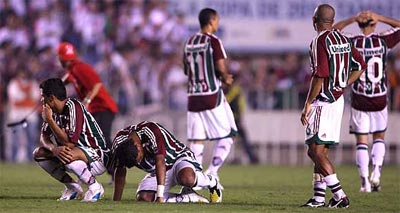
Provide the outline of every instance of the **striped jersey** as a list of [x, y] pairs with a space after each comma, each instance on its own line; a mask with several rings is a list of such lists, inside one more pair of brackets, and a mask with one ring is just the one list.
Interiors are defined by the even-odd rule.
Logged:
[[387, 77], [385, 68], [388, 51], [396, 45], [400, 40], [400, 28], [395, 28], [380, 34], [374, 33], [366, 36], [362, 34], [350, 37], [355, 47], [363, 57], [367, 64], [367, 69], [352, 86], [352, 107], [358, 110], [365, 111], [379, 111], [385, 108], [387, 104]]
[[185, 145], [178, 140], [166, 129], [161, 125], [155, 122], [144, 121], [136, 125], [132, 125], [125, 128], [119, 131], [113, 141], [112, 149], [114, 150], [124, 141], [129, 138], [130, 134], [136, 132], [141, 142], [144, 152], [144, 156], [143, 160], [136, 165], [138, 168], [143, 170], [149, 173], [156, 173], [156, 165], [155, 156], [161, 154], [165, 156], [166, 169], [169, 170], [179, 158], [183, 157], [187, 157], [192, 160], [191, 163], [197, 168], [201, 170], [202, 168], [200, 164], [196, 161], [193, 152]]
[[225, 59], [227, 58], [225, 50], [220, 39], [213, 34], [198, 32], [189, 38], [185, 44], [184, 49], [184, 56], [183, 60], [185, 73], [188, 77], [188, 85], [187, 89], [188, 95], [188, 111], [201, 111], [214, 108], [222, 102], [221, 80], [215, 66], [215, 62], [221, 59]]
[[[99, 126], [94, 118], [80, 102], [75, 99], [67, 99], [66, 103], [61, 114], [54, 114], [54, 118], [58, 126], [66, 132], [70, 142], [74, 143], [78, 147], [91, 147], [97, 149], [107, 150], [104, 136]], [[54, 137], [52, 131], [47, 123], [43, 123], [42, 128], [42, 133], [49, 136], [50, 138]], [[54, 138], [55, 142], [59, 145], [61, 145], [56, 138]]]
[[335, 101], [344, 93], [344, 89], [347, 85], [348, 79], [350, 72], [365, 69], [366, 65], [358, 51], [353, 47], [350, 39], [344, 36], [339, 32], [335, 30], [327, 30], [320, 33], [312, 40], [310, 47], [310, 58], [312, 75], [320, 78], [324, 78], [323, 84], [320, 92], [317, 98], [318, 100], [331, 103]]

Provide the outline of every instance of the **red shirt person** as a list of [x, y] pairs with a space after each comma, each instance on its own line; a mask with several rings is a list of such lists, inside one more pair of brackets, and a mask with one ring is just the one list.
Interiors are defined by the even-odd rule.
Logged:
[[77, 58], [76, 51], [73, 45], [67, 42], [63, 42], [59, 44], [57, 52], [59, 60], [66, 73], [63, 78], [62, 78], [65, 84], [72, 83], [79, 97], [87, 108], [90, 113], [92, 114], [99, 125], [105, 137], [108, 147], [111, 147], [111, 142], [110, 137], [112, 125], [115, 115], [118, 111], [118, 108], [115, 102], [102, 83], [99, 76], [91, 66], [81, 61]]

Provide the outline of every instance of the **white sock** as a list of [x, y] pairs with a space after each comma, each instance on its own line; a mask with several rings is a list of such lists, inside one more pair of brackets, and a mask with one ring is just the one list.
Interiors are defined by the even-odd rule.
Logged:
[[196, 159], [202, 166], [203, 160], [203, 154], [204, 148], [204, 144], [199, 144], [191, 143], [190, 146], [191, 151], [195, 154]]
[[380, 170], [383, 164], [385, 153], [385, 145], [384, 140], [380, 139], [376, 139], [373, 143], [371, 154], [372, 160], [372, 162], [374, 166], [374, 170], [375, 174], [377, 171], [380, 175]]
[[39, 161], [37, 162], [41, 168], [42, 168], [54, 178], [62, 183], [66, 184], [67, 185], [74, 183], [76, 183], [71, 176], [67, 174], [64, 168], [60, 163], [53, 160], [42, 160], [44, 161]]
[[202, 172], [198, 171], [195, 172], [196, 176], [196, 183], [194, 187], [206, 187], [215, 186], [216, 182], [216, 181], [211, 178], [209, 177], [211, 176], [206, 175]]
[[218, 141], [215, 148], [214, 149], [212, 160], [212, 161], [207, 170], [209, 173], [217, 176], [219, 168], [222, 166], [227, 157], [230, 152], [233, 143], [233, 139], [231, 138], [226, 138], [218, 140]]
[[333, 194], [333, 196], [336, 201], [346, 196], [346, 195], [343, 190], [338, 179], [336, 174], [330, 174], [332, 175], [325, 176], [324, 179], [327, 185], [331, 190]]
[[325, 198], [326, 190], [327, 185], [322, 175], [323, 174], [315, 173], [313, 175], [313, 180], [314, 192], [313, 199], [317, 201], [318, 202], [325, 202]]
[[356, 163], [358, 168], [359, 174], [361, 178], [368, 179], [369, 171], [369, 158], [368, 145], [366, 144], [357, 144], [356, 149]]
[[72, 172], [77, 175], [80, 180], [87, 185], [90, 186], [96, 183], [98, 183], [97, 182], [94, 176], [89, 170], [86, 163], [84, 161], [80, 160], [76, 160], [66, 165], [66, 168], [70, 170]]

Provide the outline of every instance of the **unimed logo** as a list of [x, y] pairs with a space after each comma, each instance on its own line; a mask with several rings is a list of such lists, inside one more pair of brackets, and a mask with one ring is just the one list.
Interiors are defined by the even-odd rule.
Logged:
[[341, 54], [349, 52], [351, 52], [351, 47], [350, 43], [346, 43], [348, 44], [344, 44], [332, 45], [330, 46], [330, 50], [331, 54]]

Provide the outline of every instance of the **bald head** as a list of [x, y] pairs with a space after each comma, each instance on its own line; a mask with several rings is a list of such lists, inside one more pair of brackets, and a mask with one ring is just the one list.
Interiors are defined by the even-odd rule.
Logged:
[[322, 5], [318, 5], [314, 12], [314, 14], [313, 18], [315, 23], [322, 24], [333, 24], [335, 15], [335, 11], [333, 7], [328, 4], [320, 4]]

